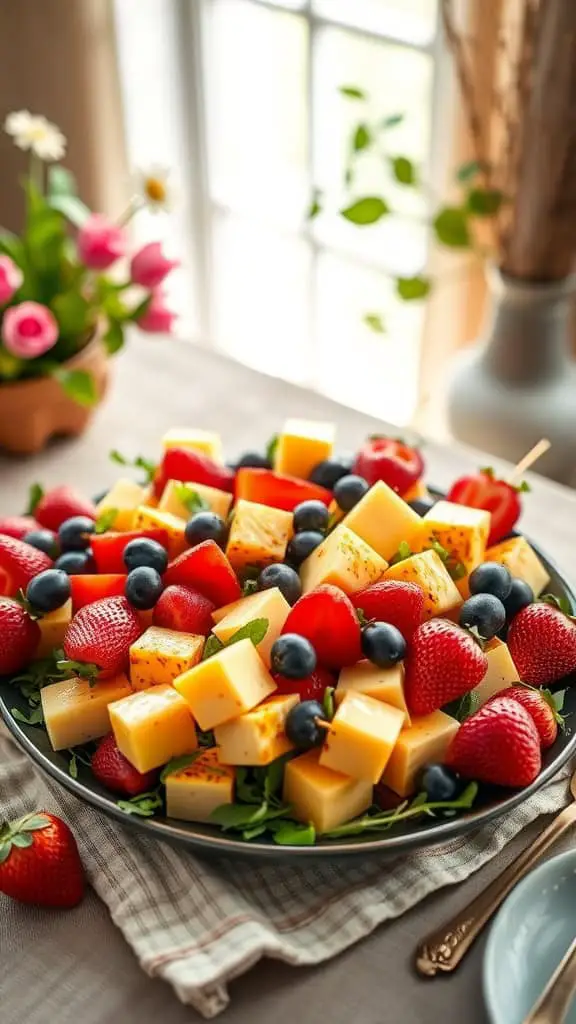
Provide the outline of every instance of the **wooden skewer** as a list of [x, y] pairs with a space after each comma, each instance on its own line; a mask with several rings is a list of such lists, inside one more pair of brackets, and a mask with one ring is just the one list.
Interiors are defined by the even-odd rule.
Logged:
[[530, 450], [517, 464], [512, 471], [508, 479], [508, 483], [514, 486], [529, 468], [550, 449], [551, 445], [549, 439], [543, 438], [536, 444]]
[[314, 722], [319, 726], [328, 729], [332, 728], [331, 727], [331, 723], [325, 720], [318, 717], [315, 717]]

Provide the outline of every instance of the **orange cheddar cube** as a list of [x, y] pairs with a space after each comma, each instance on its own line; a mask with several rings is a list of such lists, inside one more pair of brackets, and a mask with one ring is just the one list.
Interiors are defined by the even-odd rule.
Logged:
[[416, 790], [417, 777], [421, 769], [428, 763], [435, 763], [443, 761], [451, 741], [459, 729], [459, 722], [439, 710], [428, 715], [413, 717], [411, 726], [401, 732], [382, 777], [382, 782], [400, 796], [404, 798], [413, 794]]
[[166, 484], [158, 505], [159, 510], [183, 519], [188, 520], [197, 510], [208, 509], [226, 520], [234, 497], [231, 494], [216, 488], [200, 484], [188, 484], [173, 480], [171, 480]]
[[194, 666], [201, 660], [205, 641], [203, 636], [181, 632], [161, 627], [150, 626], [130, 648], [130, 678], [134, 690], [144, 690], [159, 684], [170, 684], [175, 678]]
[[144, 773], [164, 765], [173, 758], [192, 752], [198, 747], [195, 728], [189, 705], [171, 685], [160, 685], [144, 691], [136, 692], [110, 705], [109, 709], [110, 719], [117, 746], [127, 759], [139, 772]]
[[256, 646], [260, 656], [269, 669], [271, 648], [281, 632], [290, 610], [290, 606], [278, 588], [271, 588], [260, 592], [257, 592], [214, 612], [212, 616], [215, 622], [213, 632], [225, 645], [239, 629], [258, 619], [266, 619], [268, 624], [264, 638]]
[[406, 502], [383, 481], [377, 481], [363, 497], [345, 517], [343, 523], [363, 540], [385, 560], [389, 561], [397, 550], [401, 542], [406, 542], [410, 545], [421, 529], [422, 519]]
[[165, 778], [167, 815], [180, 820], [200, 822], [208, 822], [212, 813], [216, 808], [233, 802], [235, 775], [234, 768], [219, 764], [217, 748], [213, 747], [205, 750], [187, 767], [171, 773]]
[[315, 466], [332, 455], [335, 435], [335, 427], [333, 423], [308, 421], [288, 418], [278, 439], [274, 459], [274, 470], [278, 472], [307, 480]]
[[165, 529], [168, 535], [168, 552], [170, 559], [174, 559], [188, 547], [185, 535], [186, 522], [182, 519], [167, 512], [141, 505], [133, 513], [132, 530], [152, 528], [160, 528]]
[[348, 693], [355, 693], [370, 697], [397, 708], [404, 713], [403, 727], [410, 726], [410, 717], [404, 694], [404, 668], [402, 663], [386, 669], [380, 668], [367, 660], [363, 660], [352, 666], [347, 667], [341, 670], [334, 696], [337, 706]]
[[284, 560], [287, 546], [293, 534], [293, 513], [239, 498], [236, 504], [230, 529], [226, 552], [229, 560], [235, 570], [240, 571], [248, 565], [264, 566]]
[[268, 765], [282, 755], [293, 749], [293, 745], [285, 734], [286, 715], [300, 701], [297, 693], [271, 697], [248, 712], [232, 720], [215, 727], [214, 735], [218, 748], [219, 763], [230, 765], [263, 766]]
[[37, 620], [41, 635], [35, 654], [35, 658], [40, 659], [49, 656], [54, 649], [61, 648], [66, 630], [72, 618], [72, 602], [71, 597], [65, 604], [52, 612], [46, 614]]
[[361, 814], [369, 808], [372, 802], [372, 782], [365, 780], [359, 780], [324, 767], [319, 762], [319, 751], [312, 750], [288, 761], [285, 768], [283, 792], [283, 801], [291, 806], [291, 816], [304, 823], [311, 822], [319, 834], [329, 831]]
[[339, 587], [347, 594], [353, 594], [381, 578], [387, 567], [387, 562], [344, 523], [340, 523], [308, 557], [302, 564], [300, 571], [303, 592], [307, 593], [321, 584], [329, 583]]
[[121, 674], [109, 680], [98, 682], [92, 687], [87, 680], [76, 677], [44, 686], [41, 690], [41, 703], [49, 739], [54, 751], [70, 748], [100, 738], [111, 731], [109, 705], [133, 693], [127, 677]]
[[367, 780], [374, 784], [380, 779], [397, 741], [405, 721], [405, 713], [399, 709], [358, 693], [349, 692], [338, 706], [320, 754], [320, 765], [353, 777]]
[[129, 478], [120, 478], [97, 505], [96, 510], [98, 518], [105, 513], [116, 513], [111, 521], [108, 528], [120, 532], [132, 530], [132, 523], [136, 508], [145, 503], [145, 488], [139, 485]]
[[384, 574], [384, 578], [407, 582], [412, 582], [419, 586], [424, 595], [424, 617], [428, 619], [435, 616], [445, 615], [458, 608], [462, 602], [462, 598], [455, 584], [436, 551], [428, 550], [402, 560], [388, 568]]

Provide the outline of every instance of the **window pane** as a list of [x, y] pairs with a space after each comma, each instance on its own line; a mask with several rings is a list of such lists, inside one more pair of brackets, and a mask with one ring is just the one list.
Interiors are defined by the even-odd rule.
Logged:
[[[376, 271], [359, 267], [329, 254], [324, 254], [319, 258], [317, 279], [318, 297], [318, 387], [320, 391], [343, 403], [398, 424], [408, 423], [416, 407], [419, 343], [425, 307], [420, 303], [403, 303], [394, 297], [391, 282]], [[361, 321], [366, 313], [381, 313], [385, 324], [386, 334], [376, 334]]]
[[312, 0], [312, 8], [315, 13], [329, 19], [416, 44], [424, 45], [430, 42], [434, 36], [437, 14], [436, 0]]
[[307, 103], [308, 79], [307, 46], [308, 23], [301, 17], [281, 11], [272, 11], [247, 0], [213, 0], [209, 7], [206, 60], [210, 178], [211, 197], [220, 204], [270, 223], [290, 228], [299, 226], [308, 191]]
[[287, 236], [229, 215], [216, 214], [214, 218], [213, 287], [216, 344], [237, 359], [266, 373], [300, 383], [308, 383], [310, 378], [309, 335], [311, 261], [308, 243], [299, 238]]

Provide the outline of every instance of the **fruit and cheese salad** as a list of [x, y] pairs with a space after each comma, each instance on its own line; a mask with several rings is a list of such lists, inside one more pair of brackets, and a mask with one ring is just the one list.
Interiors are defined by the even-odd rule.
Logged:
[[93, 503], [64, 485], [45, 493], [36, 485], [28, 515], [0, 519], [0, 674], [10, 677], [30, 706], [29, 715], [16, 708], [13, 717], [46, 729], [53, 750], [70, 752], [70, 774], [90, 772], [126, 813], [211, 824], [248, 841], [258, 838], [293, 845], [388, 829], [398, 823], [468, 810], [480, 786], [525, 787], [538, 778], [544, 750], [555, 742], [560, 718], [558, 703], [545, 688], [576, 669], [576, 627], [565, 610], [540, 598], [550, 581], [545, 566], [523, 535], [510, 536], [520, 513], [518, 489], [487, 470], [456, 482], [445, 500], [433, 501], [423, 481], [424, 465], [420, 451], [394, 438], [370, 437], [352, 460], [335, 455], [332, 424], [289, 420], [265, 454], [248, 452], [234, 465], [224, 463], [219, 437], [199, 430], [175, 429], [165, 434], [160, 462], [134, 461], [145, 483], [123, 476]]

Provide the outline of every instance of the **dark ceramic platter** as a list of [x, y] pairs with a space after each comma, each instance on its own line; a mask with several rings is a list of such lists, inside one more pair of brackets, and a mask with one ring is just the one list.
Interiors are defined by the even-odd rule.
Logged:
[[[208, 825], [182, 822], [159, 816], [150, 819], [127, 815], [119, 809], [113, 796], [100, 786], [87, 769], [79, 764], [78, 779], [73, 779], [68, 772], [70, 754], [53, 752], [43, 729], [18, 723], [12, 716], [11, 709], [16, 708], [25, 713], [29, 710], [18, 691], [6, 681], [0, 680], [0, 713], [16, 741], [40, 768], [77, 797], [124, 825], [133, 827], [153, 837], [186, 846], [196, 851], [219, 855], [267, 857], [276, 860], [297, 860], [358, 855], [396, 856], [418, 848], [428, 848], [476, 830], [487, 822], [509, 812], [549, 781], [576, 751], [576, 733], [569, 723], [576, 720], [576, 676], [558, 684], [558, 690], [569, 684], [563, 710], [568, 716], [568, 728], [545, 754], [541, 773], [535, 782], [521, 791], [487, 789], [480, 792], [473, 810], [461, 816], [444, 820], [427, 818], [421, 824], [399, 825], [384, 834], [364, 834], [339, 840], [318, 840], [315, 846], [305, 847], [278, 846], [271, 841], [261, 840], [247, 843]], [[551, 575], [550, 593], [568, 598], [574, 611], [576, 607], [576, 595], [559, 570], [537, 547], [533, 545]]]

